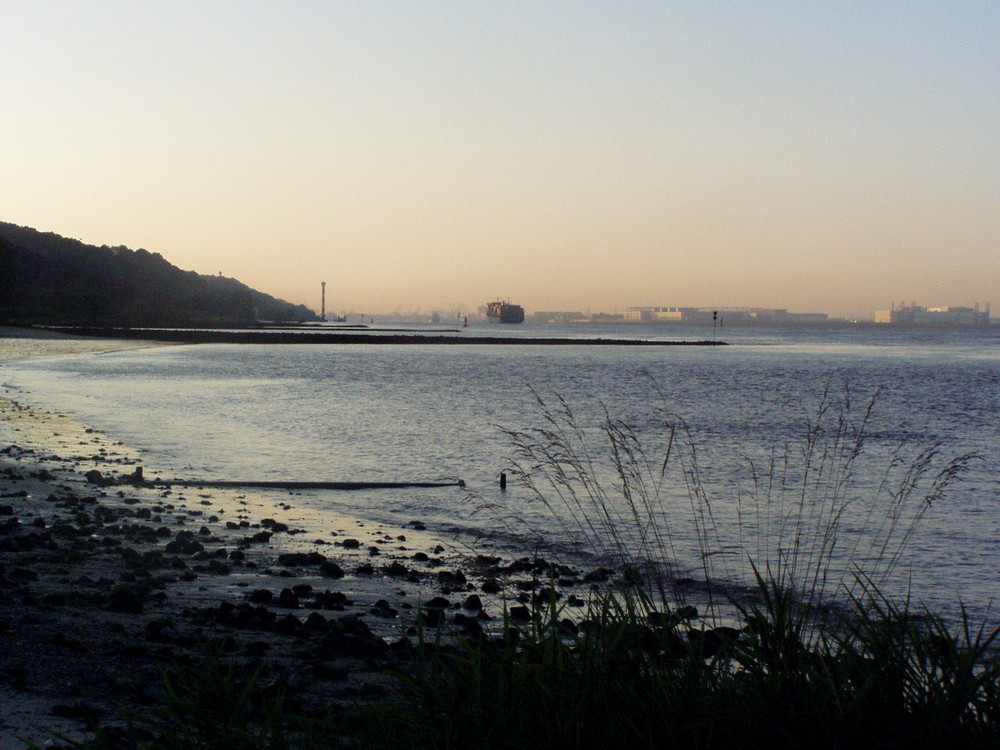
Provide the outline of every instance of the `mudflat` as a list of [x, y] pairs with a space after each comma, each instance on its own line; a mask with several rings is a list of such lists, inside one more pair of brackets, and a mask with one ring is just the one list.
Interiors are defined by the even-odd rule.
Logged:
[[[303, 714], [339, 712], [363, 702], [391, 698], [413, 657], [417, 622], [477, 637], [497, 627], [504, 597], [526, 601], [527, 593], [553, 570], [545, 560], [481, 555], [462, 542], [428, 532], [420, 519], [407, 519], [395, 527], [317, 510], [297, 492], [190, 486], [172, 487], [141, 454], [71, 417], [33, 407], [20, 392], [0, 386], [0, 749], [49, 742], [55, 734], [84, 741], [93, 722], [111, 730], [154, 709], [162, 697], [162, 673], [222, 658], [259, 671], [267, 687], [284, 695], [286, 707]], [[105, 351], [137, 342], [8, 334], [0, 333], [0, 359]], [[582, 573], [563, 567], [558, 570], [567, 589], [584, 580]]]

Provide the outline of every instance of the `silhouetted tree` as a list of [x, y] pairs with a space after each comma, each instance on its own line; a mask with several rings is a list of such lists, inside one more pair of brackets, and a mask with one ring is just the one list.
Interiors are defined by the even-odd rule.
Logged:
[[317, 320], [317, 316], [303, 305], [295, 305], [255, 290], [234, 279], [203, 275], [174, 267], [158, 253], [124, 247], [94, 246], [56, 235], [0, 221], [0, 324], [40, 324], [140, 326], [243, 326], [262, 320], [285, 322]]

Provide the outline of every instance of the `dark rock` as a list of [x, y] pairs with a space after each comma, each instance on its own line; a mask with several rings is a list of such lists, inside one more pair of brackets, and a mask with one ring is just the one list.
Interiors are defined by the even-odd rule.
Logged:
[[338, 618], [331, 623], [331, 632], [335, 632], [362, 636], [374, 638], [374, 634], [364, 621], [356, 614], [353, 614]]
[[327, 624], [327, 619], [322, 615], [316, 612], [312, 612], [307, 618], [305, 622], [305, 626], [310, 629], [316, 630], [324, 628]]
[[465, 636], [477, 640], [486, 636], [480, 623], [476, 618], [460, 613], [456, 613], [453, 618], [452, 623], [460, 629]]
[[260, 524], [262, 527], [269, 528], [275, 533], [277, 533], [289, 530], [289, 526], [285, 523], [279, 522], [273, 519], [268, 518], [262, 520]]
[[294, 633], [302, 628], [302, 623], [298, 618], [291, 614], [287, 614], [275, 623], [275, 629], [282, 632], [290, 633]]
[[710, 629], [690, 629], [687, 634], [688, 640], [692, 647], [701, 657], [710, 658], [722, 654], [731, 652], [742, 631], [729, 627], [721, 626]]
[[231, 572], [230, 566], [215, 559], [209, 561], [207, 568], [208, 573], [215, 575], [229, 575]]
[[361, 547], [361, 544], [359, 540], [352, 538], [348, 538], [339, 543], [345, 548], [348, 549], [357, 549]]
[[483, 606], [481, 599], [478, 595], [472, 594], [466, 598], [462, 605], [464, 609], [477, 611], [482, 610]]
[[527, 623], [532, 621], [532, 613], [526, 606], [513, 606], [508, 611], [508, 616], [512, 621], [520, 623]]
[[549, 604], [555, 602], [561, 598], [561, 594], [550, 587], [542, 587], [534, 596], [535, 603], [544, 604]]
[[68, 649], [72, 651], [79, 652], [86, 651], [86, 648], [82, 642], [76, 639], [67, 636], [61, 632], [56, 632], [49, 640], [50, 644]]
[[369, 609], [370, 613], [376, 616], [391, 619], [397, 617], [398, 611], [390, 605], [388, 601], [384, 599], [380, 599]]
[[287, 553], [279, 555], [278, 560], [279, 564], [291, 567], [317, 565], [324, 563], [328, 559], [320, 553], [314, 551], [306, 553]]
[[230, 653], [234, 652], [238, 649], [239, 645], [236, 639], [229, 635], [225, 635], [222, 639], [215, 643], [214, 648], [223, 653]]
[[439, 584], [443, 586], [455, 587], [464, 585], [467, 581], [465, 575], [460, 571], [448, 571], [447, 570], [438, 572], [437, 576]]
[[435, 608], [421, 609], [418, 615], [418, 619], [426, 625], [430, 627], [436, 627], [442, 624], [445, 620], [445, 615], [444, 610]]
[[327, 578], [343, 578], [345, 574], [344, 570], [339, 565], [334, 562], [329, 560], [326, 560], [320, 564], [319, 571], [321, 576]]
[[699, 616], [699, 612], [697, 608], [690, 605], [679, 607], [675, 612], [674, 615], [677, 619], [684, 620], [690, 620], [695, 619]]
[[654, 610], [649, 612], [646, 617], [647, 621], [652, 627], [663, 628], [673, 626], [678, 620], [677, 616], [667, 613], [659, 612]]
[[392, 654], [400, 659], [408, 661], [416, 657], [417, 650], [412, 641], [407, 636], [403, 636], [389, 644], [389, 648]]
[[65, 606], [66, 602], [67, 602], [66, 595], [60, 592], [53, 592], [42, 596], [41, 601], [42, 605], [46, 607], [54, 607]]
[[513, 561], [507, 565], [504, 569], [507, 572], [513, 574], [530, 572], [534, 572], [536, 564], [531, 558], [524, 557]]
[[357, 635], [349, 633], [336, 633], [329, 635], [320, 651], [333, 658], [382, 659], [387, 658], [389, 651], [388, 646], [382, 639], [369, 635]]
[[289, 609], [296, 609], [300, 607], [299, 597], [290, 589], [286, 588], [281, 591], [278, 598], [277, 605], [279, 607]]
[[641, 571], [636, 566], [628, 565], [623, 568], [621, 576], [621, 580], [624, 585], [631, 586], [640, 584], [644, 580]]
[[597, 583], [606, 582], [610, 579], [611, 571], [605, 568], [598, 568], [592, 571], [591, 571], [584, 576], [582, 580], [586, 583]]
[[323, 662], [319, 662], [314, 665], [313, 672], [315, 677], [320, 680], [341, 681], [348, 680], [349, 672], [346, 668], [333, 666]]
[[132, 614], [139, 614], [143, 612], [144, 608], [144, 591], [140, 588], [136, 586], [126, 585], [120, 585], [112, 590], [107, 599], [106, 604], [109, 610], [117, 612]]
[[398, 561], [395, 561], [389, 565], [384, 567], [383, 569], [386, 574], [390, 576], [406, 576], [410, 572], [407, 567]]
[[172, 636], [176, 635], [176, 631], [174, 627], [173, 621], [168, 618], [157, 618], [147, 622], [145, 628], [146, 636], [151, 640], [169, 640]]
[[563, 618], [559, 624], [559, 630], [561, 634], [568, 636], [576, 636], [579, 632], [579, 627], [574, 621], [568, 618]]
[[58, 704], [52, 707], [52, 714], [64, 718], [91, 721], [101, 716], [103, 712], [100, 708], [92, 704], [83, 702], [77, 702], [72, 704]]
[[222, 602], [217, 609], [200, 610], [198, 619], [205, 622], [215, 622], [225, 626], [243, 629], [252, 628], [268, 630], [273, 627], [278, 615], [262, 606], [254, 607], [247, 603], [241, 603], [235, 606], [227, 602]]
[[270, 644], [264, 641], [251, 641], [245, 644], [243, 653], [247, 656], [259, 658], [272, 648]]
[[322, 609], [342, 609], [351, 603], [345, 594], [341, 592], [326, 591], [317, 593], [314, 599], [313, 606]]
[[177, 538], [166, 544], [165, 547], [166, 552], [173, 554], [195, 555], [205, 550], [204, 545], [200, 542], [183, 538]]
[[258, 589], [248, 594], [248, 601], [255, 604], [269, 604], [273, 599], [273, 594], [270, 590], [264, 589]]
[[101, 485], [107, 484], [107, 481], [101, 472], [95, 468], [86, 472], [84, 476], [87, 482], [92, 484]]

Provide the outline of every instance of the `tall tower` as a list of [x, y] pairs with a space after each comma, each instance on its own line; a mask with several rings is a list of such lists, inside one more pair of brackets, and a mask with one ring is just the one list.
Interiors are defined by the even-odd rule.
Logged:
[[324, 280], [321, 284], [321, 322], [326, 322], [325, 307], [325, 291], [326, 283]]

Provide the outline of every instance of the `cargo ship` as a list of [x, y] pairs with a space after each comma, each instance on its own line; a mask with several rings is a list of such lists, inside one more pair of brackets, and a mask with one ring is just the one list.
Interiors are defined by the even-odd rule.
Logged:
[[487, 320], [492, 323], [496, 322], [508, 324], [519, 324], [524, 322], [524, 310], [522, 306], [498, 300], [487, 304], [486, 308], [487, 314]]

